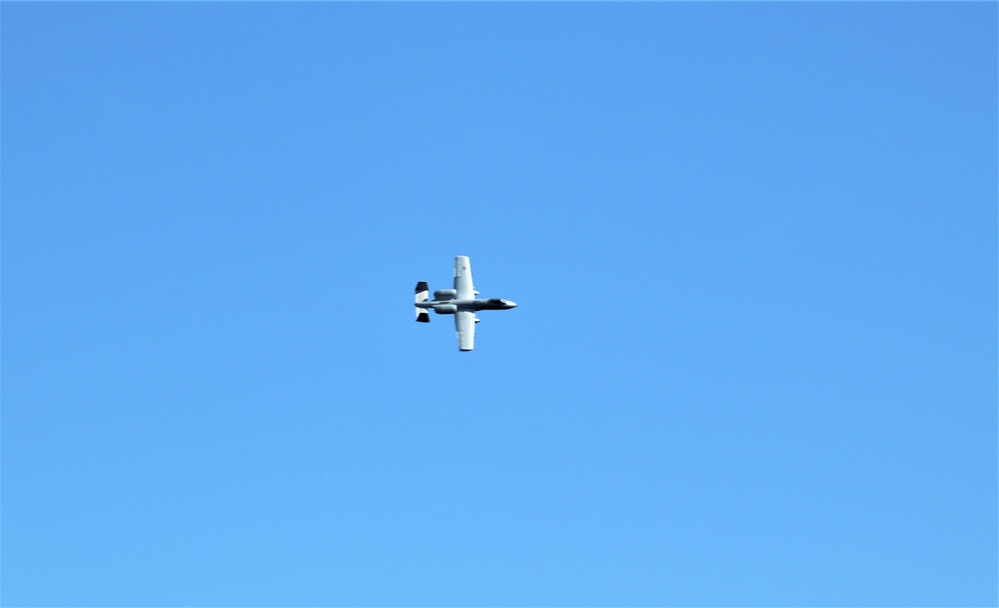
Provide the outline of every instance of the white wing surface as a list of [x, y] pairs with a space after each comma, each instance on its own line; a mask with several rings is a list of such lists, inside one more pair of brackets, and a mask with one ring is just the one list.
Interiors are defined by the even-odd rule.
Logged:
[[475, 293], [473, 284], [469, 258], [466, 256], [456, 256], [455, 261], [454, 288], [457, 292], [457, 300], [467, 300], [474, 299]]
[[460, 351], [471, 351], [474, 347], [474, 339], [476, 319], [474, 312], [461, 310], [454, 315]]

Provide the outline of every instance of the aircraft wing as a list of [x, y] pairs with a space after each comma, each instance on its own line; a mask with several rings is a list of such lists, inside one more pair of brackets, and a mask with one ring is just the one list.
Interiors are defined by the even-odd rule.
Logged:
[[471, 351], [474, 347], [474, 341], [475, 327], [477, 319], [474, 312], [459, 310], [454, 316], [460, 351]]
[[457, 292], [457, 300], [463, 300], [474, 299], [475, 295], [473, 284], [469, 258], [466, 256], [456, 256], [455, 261], [454, 288]]

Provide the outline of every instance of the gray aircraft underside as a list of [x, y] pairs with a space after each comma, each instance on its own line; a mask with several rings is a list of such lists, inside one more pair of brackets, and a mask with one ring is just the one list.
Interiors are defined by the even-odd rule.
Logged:
[[434, 291], [434, 300], [429, 299], [428, 283], [422, 281], [417, 284], [415, 292], [416, 321], [426, 323], [430, 322], [429, 309], [439, 314], [453, 314], [459, 343], [459, 350], [465, 352], [473, 350], [474, 344], [475, 324], [481, 320], [474, 313], [481, 310], [508, 310], [517, 307], [517, 303], [499, 298], [487, 299], [475, 299], [479, 292], [474, 289], [469, 259], [465, 256], [456, 256], [455, 261], [454, 288]]

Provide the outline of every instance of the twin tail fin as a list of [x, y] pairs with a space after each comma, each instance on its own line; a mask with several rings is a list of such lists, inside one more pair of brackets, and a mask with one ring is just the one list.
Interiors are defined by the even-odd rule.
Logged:
[[[415, 303], [419, 303], [427, 301], [429, 297], [429, 290], [427, 282], [422, 281], [417, 283], [415, 290]], [[428, 310], [415, 307], [416, 322], [429, 323], [430, 319]]]

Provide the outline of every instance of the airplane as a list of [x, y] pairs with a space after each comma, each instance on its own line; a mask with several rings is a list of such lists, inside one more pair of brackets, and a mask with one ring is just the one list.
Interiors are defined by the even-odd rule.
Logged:
[[435, 290], [433, 300], [429, 300], [429, 290], [427, 282], [419, 281], [415, 289], [415, 309], [417, 322], [429, 323], [430, 319], [428, 310], [432, 309], [436, 314], [454, 314], [460, 352], [466, 352], [473, 350], [474, 342], [475, 324], [481, 320], [474, 313], [481, 310], [508, 310], [516, 307], [517, 303], [503, 299], [475, 299], [479, 292], [474, 289], [468, 256], [455, 256], [454, 289]]

